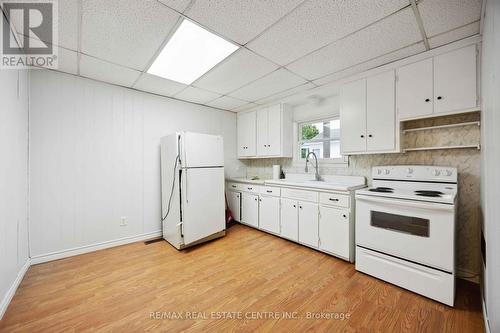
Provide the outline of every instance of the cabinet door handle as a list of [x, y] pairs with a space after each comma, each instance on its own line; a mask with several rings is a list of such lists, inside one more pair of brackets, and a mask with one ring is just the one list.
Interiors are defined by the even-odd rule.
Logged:
[[252, 190], [254, 188], [250, 187], [247, 187], [248, 190]]
[[259, 199], [256, 198], [253, 200], [257, 201]]
[[359, 137], [363, 138], [366, 136], [362, 135]]
[[334, 198], [329, 198], [330, 201], [338, 202], [339, 200], [340, 199]]
[[267, 193], [272, 193], [274, 191], [270, 190], [266, 190]]
[[440, 100], [444, 98], [442, 96], [438, 96], [437, 99]]
[[347, 216], [345, 214], [341, 215], [345, 218], [347, 218]]
[[296, 205], [293, 205], [294, 208], [296, 208]]
[[424, 100], [426, 101], [424, 102], [430, 102], [430, 99], [428, 98]]
[[372, 138], [372, 134], [369, 134], [369, 137]]
[[259, 202], [262, 202], [262, 199], [259, 199]]
[[298, 207], [301, 209], [304, 207], [300, 206]]
[[236, 185], [232, 185], [232, 188], [236, 188]]

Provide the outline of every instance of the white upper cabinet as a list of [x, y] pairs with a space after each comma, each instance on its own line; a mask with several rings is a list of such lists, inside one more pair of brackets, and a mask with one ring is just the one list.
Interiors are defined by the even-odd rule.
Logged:
[[476, 46], [473, 45], [434, 57], [434, 113], [447, 113], [464, 110], [472, 109], [477, 107], [477, 86], [476, 82], [477, 78], [476, 67]]
[[341, 139], [341, 148], [343, 153], [347, 153], [364, 152], [366, 149], [366, 79], [362, 79], [357, 81], [345, 84], [342, 88], [341, 95], [341, 109], [340, 113]]
[[256, 152], [256, 111], [251, 111], [253, 112], [239, 113], [237, 117], [238, 157], [246, 157], [255, 156]]
[[341, 98], [340, 118], [341, 124], [341, 145], [343, 154], [353, 154], [379, 152], [392, 152], [398, 150], [398, 141], [395, 106], [395, 76], [394, 71], [389, 71], [378, 75], [346, 84], [342, 87]]
[[366, 100], [367, 112], [366, 110], [367, 142], [367, 151], [393, 151], [396, 147], [396, 123], [395, 100], [395, 75], [394, 71], [389, 71], [367, 79], [366, 88], [367, 95]]
[[398, 69], [397, 96], [397, 107], [400, 120], [405, 120], [428, 117], [436, 115], [456, 113], [478, 109], [477, 86], [477, 64], [476, 45], [469, 46], [404, 66]]
[[[293, 147], [292, 138], [293, 134], [292, 117], [292, 111], [290, 107], [284, 104], [280, 104], [254, 111], [238, 114], [238, 158], [261, 157], [292, 157], [293, 153]], [[244, 147], [254, 147], [254, 149], [249, 149]], [[251, 113], [253, 117], [248, 116]], [[253, 144], [249, 143], [251, 140]]]
[[422, 61], [404, 66], [398, 69], [397, 100], [399, 115], [399, 119], [407, 119], [425, 116], [432, 115], [433, 111], [433, 59], [429, 58]]

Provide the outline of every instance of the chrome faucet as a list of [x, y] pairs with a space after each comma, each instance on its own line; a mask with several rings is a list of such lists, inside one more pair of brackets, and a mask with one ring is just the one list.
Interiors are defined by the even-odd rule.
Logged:
[[310, 163], [309, 156], [312, 154], [314, 156], [315, 160], [315, 179], [316, 181], [320, 181], [322, 180], [318, 170], [318, 161], [317, 157], [315, 153], [311, 151], [311, 153], [310, 151], [306, 157], [305, 173], [306, 172], [307, 174], [308, 170], [308, 163]]

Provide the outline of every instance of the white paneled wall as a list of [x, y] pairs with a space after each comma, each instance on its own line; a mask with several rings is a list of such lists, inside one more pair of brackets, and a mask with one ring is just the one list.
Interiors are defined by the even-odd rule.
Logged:
[[28, 175], [27, 171], [28, 159], [28, 71], [0, 70], [0, 318], [1, 318], [27, 267], [28, 257]]
[[499, 281], [500, 271], [500, 208], [498, 201], [500, 194], [500, 176], [499, 172], [500, 158], [500, 94], [500, 65], [498, 60], [500, 56], [500, 2], [495, 0], [486, 0], [486, 15], [484, 21], [481, 79], [482, 128], [482, 159], [481, 163], [482, 169], [481, 198], [482, 214], [484, 219], [483, 228], [486, 244], [486, 269], [484, 273], [484, 290], [487, 313], [491, 332], [500, 332], [500, 285]]
[[[31, 79], [30, 141], [30, 178], [30, 233], [32, 258], [39, 258], [52, 254], [131, 237], [151, 234], [160, 230], [161, 209], [160, 194], [160, 137], [179, 130], [185, 130], [224, 135], [225, 144], [226, 172], [238, 173], [241, 166], [236, 157], [236, 117], [233, 113], [153, 95], [72, 76], [48, 71], [34, 71]], [[126, 218], [127, 226], [120, 226], [121, 217]]]

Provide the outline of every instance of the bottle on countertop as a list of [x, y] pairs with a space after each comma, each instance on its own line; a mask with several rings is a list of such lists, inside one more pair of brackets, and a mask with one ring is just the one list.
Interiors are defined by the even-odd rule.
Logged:
[[280, 179], [285, 179], [285, 174], [283, 170], [281, 170]]

